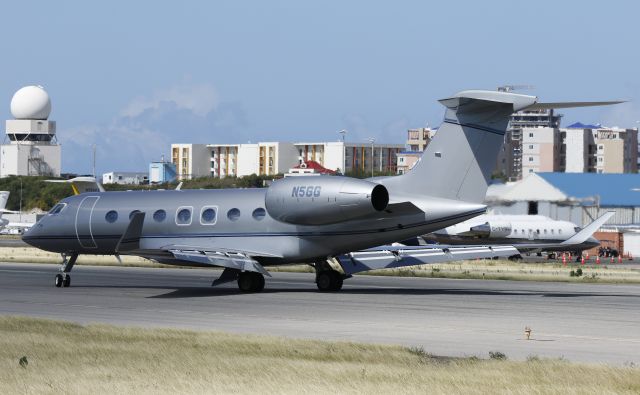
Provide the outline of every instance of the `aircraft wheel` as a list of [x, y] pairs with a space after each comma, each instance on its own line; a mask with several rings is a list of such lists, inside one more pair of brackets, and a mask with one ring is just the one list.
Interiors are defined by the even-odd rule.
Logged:
[[241, 292], [249, 293], [254, 292], [261, 292], [264, 288], [265, 282], [263, 274], [252, 272], [243, 272], [239, 274], [237, 282], [238, 282], [238, 286]]
[[321, 271], [323, 272], [318, 273], [316, 281], [318, 289], [322, 292], [337, 291], [341, 289], [343, 284], [343, 279], [341, 273], [334, 270]]
[[57, 274], [55, 277], [55, 286], [58, 287], [62, 287], [64, 280], [62, 275], [61, 274]]
[[63, 287], [69, 287], [70, 285], [70, 276], [68, 273], [64, 278], [63, 283]]

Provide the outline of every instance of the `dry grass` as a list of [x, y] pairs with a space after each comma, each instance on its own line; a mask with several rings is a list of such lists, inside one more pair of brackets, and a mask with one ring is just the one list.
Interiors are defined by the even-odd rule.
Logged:
[[[0, 394], [29, 393], [321, 393], [386, 393], [556, 394], [636, 394], [640, 392], [640, 369], [636, 367], [621, 367], [575, 364], [560, 360], [542, 360], [533, 358], [526, 362], [432, 357], [418, 349], [389, 346], [301, 340], [178, 330], [125, 328], [102, 325], [82, 326], [70, 323], [15, 317], [0, 317]], [[27, 357], [28, 365], [22, 368], [18, 362], [23, 355]]]
[[[0, 247], [0, 262], [16, 262], [39, 263], [60, 264], [62, 260], [60, 254], [43, 251], [32, 247]], [[122, 262], [122, 266], [118, 261], [115, 256], [107, 255], [80, 255], [76, 264], [81, 265], [116, 266], [156, 267], [171, 267], [169, 266], [156, 263], [139, 257], [131, 256], [121, 256]]]
[[[633, 268], [627, 268], [621, 265], [600, 265], [596, 266], [575, 264], [565, 266], [560, 263], [540, 263], [536, 264], [511, 262], [507, 260], [472, 260], [466, 261], [429, 265], [423, 265], [399, 269], [389, 269], [373, 271], [366, 273], [372, 275], [441, 278], [476, 279], [510, 280], [521, 281], [540, 281], [606, 283], [640, 283], [640, 270]], [[570, 271], [582, 268], [583, 275], [578, 277], [570, 277]]]

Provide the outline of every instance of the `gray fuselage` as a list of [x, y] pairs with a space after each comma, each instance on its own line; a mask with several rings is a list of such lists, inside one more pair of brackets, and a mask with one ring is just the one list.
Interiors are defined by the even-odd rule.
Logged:
[[[65, 205], [59, 212], [46, 214], [23, 238], [26, 242], [44, 250], [69, 254], [117, 254], [116, 247], [128, 226], [132, 212], [139, 211], [146, 213], [140, 241], [140, 250], [133, 254], [159, 259], [170, 258], [165, 252], [173, 246], [216, 249], [221, 248], [255, 253], [257, 260], [264, 264], [311, 262], [336, 255], [406, 239], [448, 226], [483, 213], [484, 205], [467, 205], [457, 202], [433, 204], [437, 208], [426, 213], [406, 215], [390, 214], [384, 211], [369, 216], [328, 225], [296, 225], [274, 220], [265, 209], [265, 189], [231, 189], [223, 190], [140, 191], [87, 193], [66, 198], [59, 203]], [[210, 208], [216, 212], [213, 221]], [[190, 212], [190, 219], [185, 214], [184, 209]]]

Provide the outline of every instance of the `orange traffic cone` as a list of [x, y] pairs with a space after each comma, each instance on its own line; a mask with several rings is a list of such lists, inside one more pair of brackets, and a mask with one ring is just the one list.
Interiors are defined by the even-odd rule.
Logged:
[[567, 266], [566, 265], [566, 261], [567, 262], [565, 253], [563, 253], [562, 257], [562, 261], [563, 265]]
[[614, 261], [614, 258], [613, 255], [610, 259], [610, 263], [612, 264], [616, 261]]
[[596, 259], [596, 263], [598, 266], [601, 262], [600, 256], [598, 255], [597, 255]]
[[586, 254], [586, 258], [584, 259], [589, 260], [590, 257], [588, 251]]
[[618, 257], [618, 263], [621, 264], [622, 264], [622, 257], [620, 254]]
[[581, 265], [585, 265], [585, 260], [584, 255], [581, 259]]

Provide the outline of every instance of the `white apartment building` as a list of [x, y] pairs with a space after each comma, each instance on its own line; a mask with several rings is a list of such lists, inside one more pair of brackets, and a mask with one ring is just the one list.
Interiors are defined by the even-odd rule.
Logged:
[[171, 151], [172, 162], [176, 165], [177, 176], [178, 180], [183, 180], [206, 176], [210, 175], [210, 151], [206, 144], [172, 144]]
[[305, 161], [315, 161], [327, 169], [351, 172], [355, 171], [366, 172], [373, 170], [380, 172], [396, 172], [397, 154], [405, 147], [400, 144], [380, 144], [340, 142], [302, 142], [298, 143], [278, 142], [263, 142], [252, 144], [172, 144], [172, 161], [175, 165], [179, 179], [188, 179], [206, 176], [220, 178], [230, 176], [244, 176], [252, 174], [263, 175], [274, 175], [287, 172], [291, 168]]

